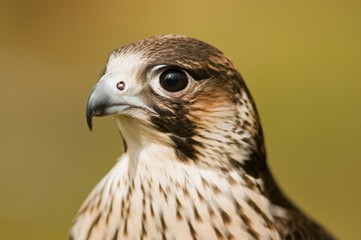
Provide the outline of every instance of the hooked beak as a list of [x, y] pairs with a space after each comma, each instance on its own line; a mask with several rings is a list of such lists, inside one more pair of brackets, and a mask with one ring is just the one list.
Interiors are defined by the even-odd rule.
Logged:
[[122, 94], [121, 92], [116, 86], [117, 83], [114, 83], [114, 81], [109, 81], [109, 79], [102, 79], [94, 86], [92, 90], [88, 99], [86, 110], [86, 118], [89, 130], [92, 131], [92, 122], [93, 116], [104, 116], [118, 114], [133, 105], [125, 94]]

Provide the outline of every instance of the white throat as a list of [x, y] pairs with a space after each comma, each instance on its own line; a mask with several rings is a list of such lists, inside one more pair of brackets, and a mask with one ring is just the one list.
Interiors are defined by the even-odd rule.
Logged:
[[[162, 132], [157, 135], [140, 124], [135, 124], [133, 119], [128, 118], [116, 122], [128, 144], [128, 149], [115, 166], [93, 191], [83, 205], [74, 224], [72, 234], [78, 239], [110, 239], [115, 236], [119, 239], [142, 239], [145, 235], [151, 239], [192, 239], [193, 233], [193, 225], [197, 227], [197, 235], [200, 239], [219, 240], [219, 233], [223, 236], [232, 236], [237, 239], [254, 239], [252, 233], [256, 232], [260, 239], [280, 239], [273, 225], [268, 224], [272, 219], [269, 209], [269, 202], [258, 190], [256, 181], [250, 177], [234, 172], [223, 173], [210, 168], [202, 168], [194, 162], [183, 162], [178, 159], [173, 147]], [[254, 222], [245, 221], [239, 214], [240, 209], [253, 218]], [[263, 215], [258, 214], [260, 208]]]

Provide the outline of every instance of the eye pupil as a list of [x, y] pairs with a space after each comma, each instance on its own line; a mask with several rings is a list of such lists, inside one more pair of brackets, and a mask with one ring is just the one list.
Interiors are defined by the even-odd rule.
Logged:
[[185, 72], [179, 69], [169, 69], [165, 71], [160, 75], [160, 84], [166, 91], [171, 92], [177, 92], [182, 90], [186, 88], [188, 84], [189, 81], [188, 76]]
[[178, 79], [174, 76], [172, 76], [168, 74], [166, 80], [166, 84], [171, 87], [176, 87], [179, 81], [179, 79]]

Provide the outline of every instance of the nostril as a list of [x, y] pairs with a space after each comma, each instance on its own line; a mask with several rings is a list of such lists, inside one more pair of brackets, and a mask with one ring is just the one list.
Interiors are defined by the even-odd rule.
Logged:
[[125, 88], [125, 83], [123, 81], [119, 81], [121, 82], [118, 82], [116, 86], [118, 90], [123, 91]]

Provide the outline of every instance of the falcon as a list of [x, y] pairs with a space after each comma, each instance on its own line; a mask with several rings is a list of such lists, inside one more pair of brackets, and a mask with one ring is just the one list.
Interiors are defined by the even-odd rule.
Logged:
[[98, 183], [81, 207], [74, 220], [69, 237], [74, 240], [147, 239], [169, 239], [173, 240], [192, 239], [214, 240], [219, 239], [334, 239], [322, 227], [304, 214], [285, 196], [277, 185], [267, 165], [264, 141], [260, 120], [253, 100], [241, 76], [229, 58], [217, 49], [199, 40], [177, 35], [160, 35], [141, 40], [115, 50], [110, 54], [103, 76], [91, 91], [86, 108], [87, 123], [91, 131], [93, 116], [112, 116], [124, 140], [125, 151], [111, 171]]

